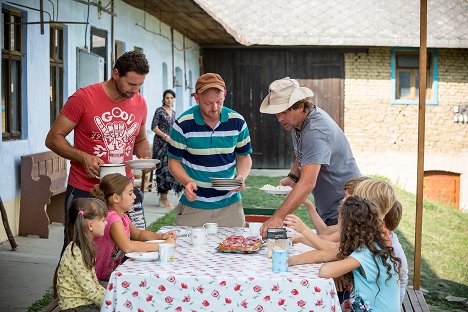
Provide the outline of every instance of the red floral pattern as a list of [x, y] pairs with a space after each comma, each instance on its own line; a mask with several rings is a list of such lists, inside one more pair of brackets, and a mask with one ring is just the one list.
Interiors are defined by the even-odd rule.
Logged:
[[[289, 311], [341, 311], [333, 279], [318, 278], [319, 265], [306, 265], [290, 267], [289, 272], [273, 273], [271, 267], [271, 259], [267, 259], [266, 248], [262, 248], [255, 254], [235, 254], [215, 252], [215, 248], [220, 239], [232, 234], [249, 235], [241, 228], [219, 228], [219, 233], [215, 236], [210, 236], [206, 248], [195, 250], [191, 248], [189, 238], [183, 237], [179, 238], [172, 265], [162, 265], [158, 262], [141, 262], [130, 260], [121, 265], [113, 272], [108, 285], [105, 299], [100, 311], [198, 311], [223, 311], [240, 310], [261, 312], [282, 310]], [[292, 247], [291, 254], [296, 254], [308, 250], [307, 246], [299, 244]], [[174, 227], [165, 227], [166, 230]]]

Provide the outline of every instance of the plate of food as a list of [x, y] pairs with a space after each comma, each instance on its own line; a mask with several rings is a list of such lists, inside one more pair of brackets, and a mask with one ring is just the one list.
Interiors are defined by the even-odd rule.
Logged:
[[157, 252], [131, 252], [125, 254], [128, 258], [139, 261], [146, 261], [146, 262], [150, 261], [154, 261], [158, 259], [159, 255], [159, 253]]
[[285, 186], [281, 185], [275, 186], [269, 184], [267, 184], [262, 187], [262, 188], [259, 189], [267, 193], [277, 195], [286, 195], [290, 193], [292, 189], [290, 186]]
[[137, 169], [142, 170], [154, 168], [160, 161], [161, 160], [155, 159], [136, 159], [134, 160], [130, 160], [125, 162], [125, 164], [133, 169]]
[[256, 252], [262, 247], [263, 243], [260, 236], [248, 236], [246, 237], [238, 235], [231, 235], [227, 237], [221, 242], [220, 242], [217, 248], [218, 251], [228, 253], [247, 253], [247, 254]]

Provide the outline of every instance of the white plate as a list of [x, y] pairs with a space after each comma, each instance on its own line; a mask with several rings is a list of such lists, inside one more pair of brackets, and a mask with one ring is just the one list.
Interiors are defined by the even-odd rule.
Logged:
[[231, 191], [240, 187], [240, 185], [238, 186], [213, 186], [213, 188], [219, 191]]
[[230, 182], [237, 183], [241, 183], [243, 182], [239, 179], [231, 178], [209, 178], [213, 181], [211, 182]]
[[128, 258], [139, 261], [153, 261], [157, 260], [159, 255], [158, 252], [130, 252], [132, 253], [127, 253], [125, 254]]
[[285, 195], [289, 194], [291, 190], [288, 189], [284, 190], [270, 190], [260, 189], [267, 193], [275, 195]]
[[274, 186], [267, 184], [259, 189], [267, 193], [277, 195], [285, 195], [289, 194], [292, 190], [293, 189], [289, 186]]
[[125, 164], [133, 169], [139, 169], [141, 170], [154, 168], [153, 167], [160, 162], [160, 160], [156, 159], [136, 159], [134, 160], [126, 161]]
[[187, 229], [181, 228], [173, 228], [175, 229], [163, 230], [159, 230], [158, 232], [163, 234], [173, 230], [174, 231], [176, 232], [178, 238], [179, 237], [184, 237], [189, 236], [189, 232], [190, 234], [188, 227]]
[[145, 242], [155, 243], [159, 243], [157, 244], [162, 243], [166, 240], [149, 240]]

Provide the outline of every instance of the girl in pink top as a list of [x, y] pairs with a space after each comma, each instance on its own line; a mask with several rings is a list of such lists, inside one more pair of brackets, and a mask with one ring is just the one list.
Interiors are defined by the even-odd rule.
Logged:
[[112, 272], [121, 262], [125, 253], [134, 252], [146, 252], [158, 250], [158, 243], [151, 243], [145, 241], [163, 239], [167, 243], [175, 244], [176, 234], [172, 231], [162, 234], [144, 230], [137, 229], [131, 222], [129, 218], [124, 212], [131, 210], [135, 197], [133, 190], [133, 184], [129, 178], [118, 173], [106, 175], [100, 183], [93, 188], [92, 195], [106, 202], [108, 207], [107, 223], [103, 237], [96, 238], [97, 252], [95, 267], [96, 274], [99, 280], [108, 281]]

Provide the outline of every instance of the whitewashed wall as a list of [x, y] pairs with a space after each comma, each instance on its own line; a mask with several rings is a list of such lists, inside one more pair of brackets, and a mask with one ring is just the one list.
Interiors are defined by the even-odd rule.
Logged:
[[[50, 79], [49, 66], [49, 26], [45, 25], [45, 33], [40, 35], [40, 25], [27, 25], [26, 30], [26, 45], [23, 49], [24, 53], [24, 63], [27, 73], [23, 78], [23, 127], [24, 139], [0, 142], [0, 161], [1, 167], [0, 194], [8, 213], [9, 220], [13, 233], [17, 234], [19, 216], [20, 190], [20, 156], [47, 150], [44, 143], [49, 127], [49, 83]], [[188, 72], [192, 72], [194, 82], [199, 75], [199, 45], [185, 37], [185, 46], [190, 48], [185, 50], [185, 64], [183, 46], [184, 37], [174, 29], [174, 46], [181, 50], [174, 49], [174, 58], [172, 57], [171, 30], [169, 26], [161, 23], [155, 18], [118, 0], [115, 3], [115, 24], [114, 39], [125, 42], [125, 51], [133, 50], [135, 46], [143, 48], [150, 65], [150, 72], [141, 91], [147, 102], [148, 106], [147, 129], [150, 129], [152, 117], [156, 108], [161, 105], [163, 86], [162, 63], [166, 62], [168, 70], [167, 87], [173, 88], [172, 69], [178, 67], [187, 72], [186, 76], [188, 81]], [[111, 16], [104, 11], [99, 18], [97, 6], [90, 6], [88, 28], [84, 25], [69, 24], [65, 26], [65, 86], [64, 97], [66, 98], [76, 91], [76, 47], [84, 48], [85, 44], [89, 47], [91, 26], [108, 31], [108, 78], [111, 70]], [[85, 22], [87, 18], [87, 5], [71, 0], [59, 0], [58, 21], [76, 21]], [[1, 3], [26, 13], [26, 21], [40, 21], [39, 11], [15, 6], [17, 4], [39, 9], [39, 1], [33, 0], [8, 0]], [[190, 105], [190, 95], [192, 91], [183, 86], [177, 96], [185, 99], [180, 110], [186, 110]], [[52, 14], [52, 7], [50, 1], [44, 1], [44, 9]], [[0, 242], [7, 240], [4, 229], [0, 226]], [[152, 142], [152, 133], [148, 131], [150, 142]], [[2, 27], [0, 35], [4, 35]]]

